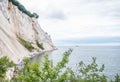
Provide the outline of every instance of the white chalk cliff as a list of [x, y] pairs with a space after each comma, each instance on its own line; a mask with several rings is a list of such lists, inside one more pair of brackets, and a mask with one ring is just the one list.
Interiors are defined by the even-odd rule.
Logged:
[[36, 41], [38, 41], [43, 44], [44, 50], [53, 50], [53, 44], [50, 37], [47, 33], [42, 30], [36, 18], [32, 17], [32, 18], [25, 14], [20, 11], [17, 7], [7, 0], [0, 0], [0, 57], [5, 56], [7, 56], [17, 64], [25, 57], [26, 57], [30, 56], [31, 52], [26, 49], [18, 40], [18, 37], [20, 37], [26, 41], [30, 42], [34, 47], [35, 49], [34, 48], [33, 52], [38, 51], [42, 51], [42, 49], [41, 49], [36, 45]]

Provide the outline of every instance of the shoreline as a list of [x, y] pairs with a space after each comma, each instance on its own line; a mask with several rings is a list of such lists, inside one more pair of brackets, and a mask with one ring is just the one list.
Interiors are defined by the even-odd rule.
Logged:
[[[48, 52], [51, 52], [57, 49], [52, 49], [54, 50], [45, 50], [37, 52], [33, 52], [28, 56], [30, 57], [25, 57], [30, 59], [30, 60], [37, 56], [41, 55]], [[16, 67], [20, 68], [19, 69], [23, 67], [24, 65], [23, 59], [25, 58], [23, 58], [18, 65], [17, 63], [16, 66]]]
[[[13, 67], [8, 69], [8, 71], [6, 73], [7, 79], [10, 80], [13, 76], [18, 74], [19, 70], [24, 67], [24, 60], [23, 62], [24, 57], [23, 59], [21, 59], [20, 63], [16, 64], [17, 65]], [[48, 52], [51, 52], [57, 49], [53, 49], [51, 50], [45, 50], [37, 52], [33, 52], [28, 56], [30, 57], [27, 56], [26, 58], [29, 58], [30, 60], [37, 56], [41, 55]]]
[[45, 50], [47, 51], [44, 50], [40, 52], [32, 52], [34, 53], [30, 55], [29, 59], [33, 59], [35, 57], [48, 52], [51, 52], [57, 49], [52, 49], [54, 50]]

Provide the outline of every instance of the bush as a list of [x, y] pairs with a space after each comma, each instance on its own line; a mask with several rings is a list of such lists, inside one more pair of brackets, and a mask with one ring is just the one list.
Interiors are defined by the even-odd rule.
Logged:
[[30, 42], [26, 41], [23, 39], [19, 37], [18, 38], [19, 42], [28, 50], [29, 50], [31, 53], [34, 48]]
[[[28, 59], [25, 59], [24, 63], [25, 62], [26, 62], [24, 68], [22, 68], [18, 75], [19, 76], [16, 76], [12, 78], [12, 82], [108, 82], [107, 80], [107, 76], [103, 75], [102, 76], [102, 72], [104, 69], [104, 65], [102, 65], [99, 69], [98, 66], [96, 63], [96, 58], [92, 58], [93, 62], [87, 65], [83, 62], [79, 62], [78, 67], [78, 68], [75, 73], [70, 69], [72, 68], [66, 67], [66, 63], [67, 64], [69, 60], [68, 58], [72, 51], [71, 49], [69, 50], [68, 51], [64, 53], [62, 60], [59, 62], [58, 62], [56, 66], [53, 66], [53, 64], [51, 60], [49, 60], [48, 55], [45, 55], [45, 59], [42, 66], [41, 66], [37, 63], [32, 64], [32, 65], [30, 64]], [[120, 82], [120, 76], [117, 74], [115, 77], [114, 81], [111, 80], [111, 82]], [[63, 70], [64, 68], [64, 72]]]
[[15, 64], [11, 61], [5, 56], [1, 58], [0, 59], [0, 82], [5, 82], [5, 74], [8, 69], [9, 68], [14, 66]]
[[92, 60], [93, 60], [92, 63], [91, 63], [87, 65], [84, 63], [82, 62], [84, 61], [79, 62], [79, 64], [77, 68], [79, 68], [77, 70], [77, 74], [76, 76], [74, 72], [72, 72], [71, 76], [72, 74], [71, 78], [73, 78], [70, 80], [75, 81], [80, 82], [78, 81], [83, 82], [107, 82], [106, 76], [101, 74], [102, 73], [104, 69], [104, 65], [102, 65], [99, 69], [98, 66], [96, 63], [96, 58], [93, 57]]
[[18, 75], [19, 76], [16, 76], [12, 78], [12, 82], [64, 82], [68, 80], [68, 75], [69, 77], [68, 73], [69, 74], [68, 70], [64, 70], [66, 71], [63, 73], [61, 73], [62, 69], [66, 67], [66, 65], [68, 62], [68, 57], [72, 51], [73, 50], [70, 50], [66, 52], [65, 51], [64, 56], [61, 62], [60, 62], [55, 66], [54, 67], [52, 61], [48, 59], [48, 55], [45, 55], [45, 61], [43, 62], [43, 66], [41, 66], [37, 63], [35, 63], [31, 65], [30, 64], [28, 61], [30, 60], [26, 59], [25, 60], [24, 62], [26, 62], [24, 68], [22, 68]]
[[33, 13], [33, 14], [35, 18], [39, 18], [39, 15], [37, 13]]
[[43, 50], [44, 50], [43, 44], [42, 43], [40, 44], [37, 40], [36, 42], [37, 46]]

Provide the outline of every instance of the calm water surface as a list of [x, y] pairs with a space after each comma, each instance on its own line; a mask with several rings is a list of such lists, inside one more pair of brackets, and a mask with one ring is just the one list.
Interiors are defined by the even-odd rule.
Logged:
[[[71, 47], [63, 46], [59, 47], [56, 47], [59, 49], [52, 52], [47, 53], [49, 54], [49, 57], [52, 61], [53, 59], [54, 65], [62, 59], [63, 55], [64, 52], [70, 48], [74, 49], [73, 50], [72, 54], [70, 55], [69, 60], [68, 66], [72, 68], [74, 71], [76, 68], [76, 63], [77, 65], [79, 61], [82, 61], [86, 63], [87, 64], [91, 62], [92, 58], [92, 57], [96, 57], [97, 59], [97, 61], [96, 61], [99, 66], [102, 66], [100, 65], [105, 64], [105, 68], [104, 72], [108, 77], [109, 78], [113, 78], [113, 74], [114, 76], [117, 72], [120, 76], [120, 46], [87, 46]], [[40, 64], [43, 60], [43, 58], [44, 54], [39, 56], [38, 56], [33, 59], [33, 61], [38, 61]]]

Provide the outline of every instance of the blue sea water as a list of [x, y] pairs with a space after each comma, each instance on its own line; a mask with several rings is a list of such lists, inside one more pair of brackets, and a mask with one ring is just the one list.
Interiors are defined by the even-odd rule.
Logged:
[[[96, 57], [97, 59], [97, 61], [96, 61], [99, 66], [102, 66], [100, 65], [105, 64], [105, 69], [103, 73], [108, 76], [108, 80], [110, 78], [114, 78], [112, 77], [116, 74], [119, 74], [120, 76], [120, 46], [76, 46], [78, 47], [74, 46], [75, 47], [71, 46], [58, 46], [60, 47], [56, 47], [59, 49], [52, 52], [47, 53], [49, 54], [49, 58], [52, 60], [53, 60], [54, 65], [62, 59], [63, 55], [63, 53], [69, 49], [70, 48], [74, 49], [73, 50], [73, 51], [70, 56], [69, 58], [69, 62], [67, 66], [71, 67], [74, 70], [76, 70], [76, 64], [77, 64], [81, 61], [86, 62], [84, 63], [88, 64], [92, 62], [92, 57]], [[42, 61], [43, 55], [39, 55], [41, 56], [35, 58], [36, 61], [37, 59], [40, 63]]]

